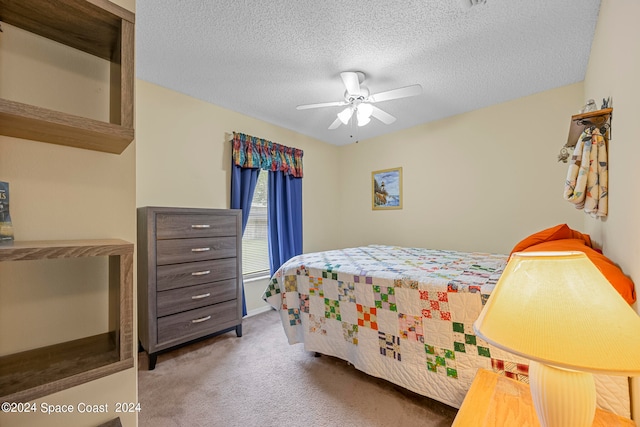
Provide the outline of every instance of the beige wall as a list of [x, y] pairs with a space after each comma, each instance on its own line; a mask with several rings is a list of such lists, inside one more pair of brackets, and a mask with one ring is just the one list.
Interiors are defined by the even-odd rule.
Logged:
[[[340, 246], [352, 246], [374, 243], [457, 250], [508, 253], [516, 242], [532, 232], [561, 223], [580, 229], [582, 225], [582, 215], [561, 198], [568, 165], [557, 162], [557, 155], [567, 139], [571, 116], [580, 107], [583, 96], [582, 84], [578, 83], [383, 136], [342, 147], [339, 152], [341, 189]], [[371, 207], [371, 171], [394, 167], [403, 167], [403, 208], [399, 210], [373, 211]]]
[[304, 150], [303, 207], [303, 244], [305, 252], [334, 248], [338, 236], [338, 226], [341, 213], [335, 208], [341, 184], [339, 173], [336, 147], [285, 129], [193, 98], [138, 79], [136, 83], [137, 109], [136, 129], [137, 135], [137, 206], [174, 206], [216, 208], [229, 208], [230, 188], [231, 146], [227, 140], [234, 131], [247, 134]]
[[[611, 96], [613, 100], [612, 138], [609, 145], [609, 215], [603, 222], [584, 216], [585, 227], [602, 247], [605, 254], [614, 260], [636, 283], [640, 283], [640, 199], [637, 194], [640, 181], [640, 171], [636, 161], [640, 156], [640, 147], [637, 128], [640, 115], [640, 51], [640, 28], [637, 24], [637, 18], [640, 14], [640, 2], [633, 0], [603, 0], [600, 13], [585, 82], [585, 99], [594, 98], [599, 104], [603, 97]], [[632, 415], [637, 421], [640, 417], [640, 381], [635, 377], [632, 382]]]
[[[11, 212], [16, 239], [22, 240], [118, 238], [135, 242], [135, 141], [120, 155], [116, 155], [0, 136], [0, 180], [10, 182]], [[0, 263], [0, 355], [106, 332], [108, 328], [107, 258]], [[0, 48], [0, 97], [41, 106], [108, 122], [109, 92], [109, 66], [107, 62], [3, 24]], [[106, 414], [45, 415], [41, 413], [31, 414], [0, 414], [0, 426], [79, 426], [96, 425], [120, 415], [124, 426], [136, 426], [136, 415], [114, 414], [115, 402], [137, 401], [136, 370], [130, 369], [119, 373], [39, 399], [35, 403], [66, 404], [76, 405], [81, 402], [110, 405], [111, 412]], [[114, 2], [130, 10], [134, 10], [135, 0], [120, 0]]]

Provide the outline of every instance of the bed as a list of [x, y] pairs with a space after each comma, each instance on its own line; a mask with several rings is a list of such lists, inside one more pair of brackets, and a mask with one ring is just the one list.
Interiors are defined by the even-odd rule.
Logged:
[[[455, 407], [460, 406], [478, 368], [485, 368], [524, 382], [528, 382], [528, 361], [489, 345], [474, 334], [472, 325], [495, 286], [508, 260], [508, 254], [475, 253], [378, 245], [304, 254], [290, 259], [273, 276], [262, 298], [279, 311], [289, 344], [303, 343], [305, 350], [343, 359], [367, 374], [384, 379], [419, 394]], [[596, 376], [598, 406], [626, 417], [631, 416], [628, 377]]]

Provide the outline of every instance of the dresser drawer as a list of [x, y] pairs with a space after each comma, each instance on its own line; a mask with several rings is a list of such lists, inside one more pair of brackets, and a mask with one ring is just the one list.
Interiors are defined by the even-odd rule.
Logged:
[[236, 279], [230, 279], [221, 281], [186, 287], [160, 292], [157, 293], [157, 316], [160, 317], [193, 309], [221, 302], [233, 300], [237, 298], [237, 286]]
[[171, 289], [195, 285], [237, 277], [237, 258], [225, 258], [225, 259], [202, 261], [177, 264], [162, 265], [157, 267], [156, 282], [156, 287], [157, 291], [165, 291]]
[[237, 228], [237, 216], [206, 214], [157, 214], [156, 221], [156, 233], [157, 239], [189, 238], [227, 236], [231, 235], [235, 236]]
[[239, 317], [237, 300], [234, 300], [181, 313], [163, 317], [158, 319], [158, 342], [160, 343], [175, 340], [183, 341], [194, 336], [202, 336], [209, 333], [213, 333], [221, 329], [220, 325], [229, 322], [233, 322]]
[[229, 258], [236, 257], [237, 251], [236, 243], [238, 238], [234, 237], [199, 238], [191, 239], [158, 240], [156, 243], [156, 261], [158, 265], [207, 260], [223, 258]]

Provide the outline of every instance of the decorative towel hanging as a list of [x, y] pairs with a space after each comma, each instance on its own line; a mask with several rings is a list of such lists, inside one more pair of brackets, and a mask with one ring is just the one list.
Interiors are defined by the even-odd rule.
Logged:
[[607, 215], [608, 207], [608, 172], [607, 155], [605, 139], [597, 127], [585, 129], [579, 137], [571, 158], [564, 189], [564, 198], [575, 205], [576, 209], [584, 209], [585, 212], [593, 217], [603, 217]]

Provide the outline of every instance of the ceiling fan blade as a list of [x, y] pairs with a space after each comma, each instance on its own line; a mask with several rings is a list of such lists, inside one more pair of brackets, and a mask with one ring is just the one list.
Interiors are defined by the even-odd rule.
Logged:
[[371, 95], [367, 98], [367, 102], [380, 102], [395, 99], [409, 97], [418, 95], [422, 93], [422, 87], [418, 84], [413, 85], [391, 90]]
[[311, 104], [299, 105], [295, 108], [298, 110], [310, 109], [315, 108], [328, 107], [339, 106], [343, 106], [349, 104], [345, 101], [336, 101], [334, 102], [330, 102]]
[[340, 75], [349, 95], [360, 95], [360, 90], [359, 77], [356, 72], [341, 72]]
[[388, 113], [375, 106], [372, 106], [373, 110], [372, 112], [372, 116], [384, 123], [386, 124], [390, 124], [396, 121], [396, 118]]
[[340, 126], [341, 122], [340, 118], [336, 118], [332, 124], [330, 125], [328, 129], [331, 130], [338, 128]]

